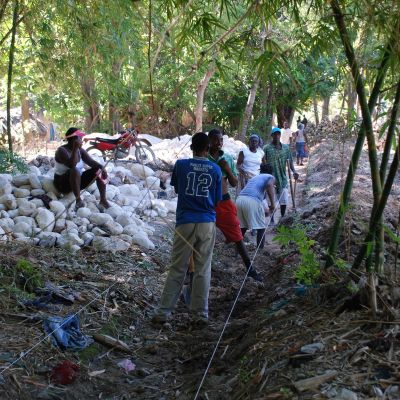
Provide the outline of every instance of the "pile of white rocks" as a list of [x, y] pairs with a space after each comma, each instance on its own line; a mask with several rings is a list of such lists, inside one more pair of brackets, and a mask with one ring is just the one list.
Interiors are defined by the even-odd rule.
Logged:
[[[164, 193], [165, 197], [170, 198], [173, 192], [168, 179], [162, 171], [154, 171], [148, 167], [137, 164], [119, 166], [109, 163], [106, 168], [108, 172], [110, 182], [107, 186], [107, 198], [112, 206], [107, 209], [99, 209], [99, 192], [95, 183], [80, 194], [86, 206], [75, 211], [75, 199], [73, 193], [63, 196], [55, 189], [53, 182], [54, 170], [46, 165], [42, 167], [30, 166], [28, 174], [16, 175], [0, 174], [0, 241], [13, 240], [33, 243], [41, 246], [50, 247], [57, 246], [77, 252], [82, 246], [91, 246], [103, 251], [126, 251], [133, 243], [148, 249], [154, 249], [154, 244], [149, 238], [155, 230], [146, 222], [158, 216], [166, 217], [168, 213], [176, 213], [176, 198], [167, 199], [157, 199], [160, 188], [160, 176], [168, 188]], [[48, 198], [52, 200], [47, 204], [50, 208], [46, 208], [45, 203]]]
[[[174, 163], [177, 159], [184, 158], [188, 158], [192, 156], [192, 152], [190, 149], [191, 139], [191, 135], [186, 134], [179, 137], [172, 139], [166, 139], [161, 142], [154, 144], [152, 148], [156, 156], [161, 160], [169, 164]], [[247, 146], [243, 142], [234, 139], [226, 135], [223, 136], [224, 142], [223, 149], [228, 153], [234, 158], [236, 159], [240, 150]]]

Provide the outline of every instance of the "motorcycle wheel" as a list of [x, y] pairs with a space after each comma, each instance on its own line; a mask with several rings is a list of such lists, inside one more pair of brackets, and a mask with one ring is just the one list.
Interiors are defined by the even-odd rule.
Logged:
[[156, 157], [153, 151], [149, 146], [145, 145], [137, 145], [135, 151], [135, 156], [138, 163], [146, 164], [148, 163], [152, 163], [157, 164]]
[[92, 146], [86, 149], [87, 153], [91, 156], [95, 156], [100, 157], [105, 161], [106, 161], [106, 154], [100, 150], [95, 147], [96, 146]]

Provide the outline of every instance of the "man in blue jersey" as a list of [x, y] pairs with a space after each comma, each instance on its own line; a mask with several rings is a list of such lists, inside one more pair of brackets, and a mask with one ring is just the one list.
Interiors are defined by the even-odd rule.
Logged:
[[176, 218], [176, 226], [173, 244], [170, 268], [158, 309], [153, 317], [153, 322], [164, 322], [168, 320], [180, 294], [187, 269], [187, 262], [193, 252], [194, 272], [190, 306], [195, 318], [205, 322], [208, 318], [208, 299], [211, 277], [211, 264], [216, 230], [215, 226], [216, 216], [215, 207], [222, 197], [222, 175], [219, 167], [208, 160], [209, 139], [205, 133], [200, 132], [193, 135], [191, 147], [193, 154], [193, 158], [176, 161], [172, 175], [171, 183], [178, 195]]
[[275, 178], [272, 174], [272, 168], [268, 165], [261, 165], [260, 170], [260, 174], [250, 179], [237, 198], [236, 203], [241, 229], [243, 236], [248, 229], [257, 231], [257, 246], [263, 249], [265, 240], [265, 213], [263, 201], [267, 194], [271, 204], [269, 208], [271, 213], [275, 210], [275, 190], [274, 186], [275, 182]]

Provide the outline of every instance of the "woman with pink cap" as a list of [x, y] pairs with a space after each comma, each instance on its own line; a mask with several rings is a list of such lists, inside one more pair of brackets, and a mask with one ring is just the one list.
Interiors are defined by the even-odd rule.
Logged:
[[[106, 185], [107, 173], [101, 164], [92, 159], [86, 151], [82, 147], [82, 138], [85, 134], [77, 128], [72, 127], [67, 130], [65, 138], [68, 142], [64, 145], [59, 147], [55, 154], [55, 162], [54, 185], [59, 192], [66, 194], [72, 191], [76, 198], [76, 208], [85, 207], [80, 195], [81, 190], [85, 188], [95, 181], [99, 190], [100, 196], [100, 205], [106, 208], [110, 207], [106, 197]], [[84, 166], [86, 163], [90, 168], [85, 170]]]

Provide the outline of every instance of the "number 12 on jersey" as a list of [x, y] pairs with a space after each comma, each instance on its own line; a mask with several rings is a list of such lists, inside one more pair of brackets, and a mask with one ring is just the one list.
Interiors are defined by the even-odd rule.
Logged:
[[209, 189], [212, 184], [212, 176], [207, 173], [197, 173], [192, 171], [187, 174], [187, 186], [185, 192], [186, 195], [194, 196], [207, 197], [209, 196]]

